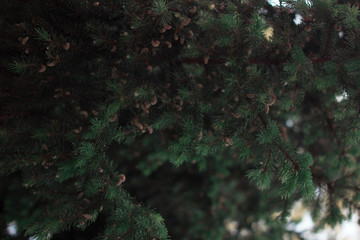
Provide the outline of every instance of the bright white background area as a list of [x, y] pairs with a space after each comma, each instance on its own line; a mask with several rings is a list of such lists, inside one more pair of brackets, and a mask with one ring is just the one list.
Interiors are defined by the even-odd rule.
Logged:
[[[309, 240], [360, 240], [360, 228], [358, 224], [359, 217], [356, 213], [352, 215], [351, 219], [345, 221], [333, 228], [329, 227], [325, 227], [322, 231], [314, 232], [315, 224], [312, 219], [310, 212], [302, 207], [301, 202], [296, 202], [291, 214], [289, 218], [289, 224], [287, 225], [287, 229], [299, 233], [304, 239]], [[296, 219], [300, 218], [302, 220], [296, 224], [291, 222], [291, 218]], [[347, 215], [347, 211], [345, 208], [343, 211], [344, 215]]]

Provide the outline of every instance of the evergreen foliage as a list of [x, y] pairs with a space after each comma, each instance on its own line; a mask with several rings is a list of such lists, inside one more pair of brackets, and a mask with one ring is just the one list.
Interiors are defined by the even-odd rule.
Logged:
[[[263, 0], [187, 0], [45, 0], [2, 0], [0, 4], [0, 125], [0, 197], [0, 239], [14, 239], [5, 233], [7, 222], [16, 221], [21, 234], [39, 239], [81, 239], [127, 239], [236, 239], [226, 228], [226, 220], [238, 220], [240, 228], [252, 231], [251, 239], [282, 239], [285, 221], [294, 202], [302, 198], [320, 227], [327, 223], [334, 225], [358, 210], [360, 170], [357, 161], [360, 157], [359, 88], [360, 62], [358, 34], [360, 29], [359, 2], [350, 0], [283, 1], [276, 7]], [[253, 222], [266, 222], [266, 231], [257, 230]], [[348, 216], [341, 211], [343, 207], [351, 209]]]

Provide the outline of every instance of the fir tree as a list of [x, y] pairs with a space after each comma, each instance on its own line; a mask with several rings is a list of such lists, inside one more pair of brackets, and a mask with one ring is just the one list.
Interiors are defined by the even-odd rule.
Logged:
[[[285, 220], [294, 203], [301, 198], [320, 227], [327, 223], [334, 225], [358, 210], [360, 170], [357, 161], [360, 156], [359, 88], [360, 62], [358, 34], [360, 27], [359, 2], [350, 0], [281, 1], [279, 6], [273, 6], [263, 0], [200, 0], [90, 0], [2, 0], [0, 4], [0, 65], [1, 69], [0, 94], [0, 177], [0, 235], [2, 239], [14, 239], [5, 233], [6, 224], [16, 220], [20, 234], [38, 239], [211, 239], [235, 239], [226, 229], [225, 222], [231, 218], [239, 222], [239, 228], [252, 230], [252, 239], [283, 239]], [[267, 231], [259, 231], [251, 224], [260, 220], [266, 223]], [[348, 216], [341, 212], [342, 207], [350, 210]]]

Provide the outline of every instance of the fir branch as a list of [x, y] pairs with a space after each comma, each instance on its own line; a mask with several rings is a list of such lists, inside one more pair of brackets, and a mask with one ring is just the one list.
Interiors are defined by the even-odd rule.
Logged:
[[[286, 159], [290, 161], [293, 166], [295, 171], [297, 171], [301, 168], [300, 167], [299, 163], [296, 162], [284, 148], [277, 143], [274, 143], [277, 147], [284, 155]], [[262, 123], [264, 127], [267, 127], [267, 125], [263, 117], [259, 114], [258, 115], [258, 116]]]
[[298, 171], [300, 168], [299, 164], [296, 162], [294, 160], [289, 154], [283, 147], [276, 143], [275, 144], [281, 151], [285, 156], [287, 160], [289, 160], [292, 164], [294, 168], [295, 171]]
[[[304, 2], [278, 7], [256, 0], [245, 3], [238, 1], [197, 3], [171, 2], [167, 0], [145, 1], [87, 1], [51, 0], [44, 4], [39, 0], [6, 1], [0, 12], [6, 16], [0, 26], [6, 26], [1, 41], [1, 63], [11, 63], [10, 67], [0, 66], [3, 79], [0, 84], [1, 114], [0, 175], [8, 177], [12, 190], [22, 189], [24, 182], [32, 193], [31, 197], [21, 196], [31, 207], [33, 196], [44, 201], [49, 207], [38, 225], [32, 226], [28, 233], [32, 236], [39, 235], [45, 239], [48, 232], [72, 231], [75, 227], [85, 230], [104, 205], [106, 210], [96, 222], [102, 224], [101, 233], [108, 239], [167, 239], [167, 233], [161, 217], [151, 215], [141, 206], [125, 201], [130, 196], [125, 190], [138, 192], [141, 200], [153, 203], [155, 208], [161, 208], [165, 199], [177, 204], [168, 211], [163, 208], [164, 218], [175, 218], [166, 224], [174, 238], [221, 239], [225, 227], [212, 219], [223, 220], [234, 206], [244, 206], [246, 218], [257, 219], [274, 204], [285, 203], [282, 214], [287, 214], [294, 200], [314, 194], [314, 181], [322, 194], [327, 184], [335, 217], [330, 222], [342, 221], [334, 204], [339, 200], [355, 201], [356, 196], [344, 194], [360, 191], [356, 184], [359, 178], [355, 164], [360, 154], [355, 151], [359, 138], [357, 128], [346, 125], [355, 123], [359, 107], [355, 97], [358, 87], [356, 83], [359, 74], [357, 45], [357, 9], [346, 9], [335, 4], [315, 5], [309, 8]], [[317, 107], [334, 102], [334, 91], [340, 86], [351, 96], [344, 102], [332, 105], [339, 121], [335, 123], [328, 106], [318, 111]], [[203, 216], [204, 224], [190, 224], [184, 233], [181, 218], [188, 213], [194, 217]], [[282, 125], [293, 116], [314, 122], [298, 129]], [[141, 97], [133, 90], [143, 86], [149, 90], [155, 89], [158, 99], [151, 105], [146, 93]], [[279, 98], [271, 113], [264, 107], [269, 97], [265, 88], [271, 88]], [[296, 13], [303, 15], [304, 25], [317, 24], [313, 32], [292, 22]], [[252, 197], [240, 202], [229, 194], [240, 188]], [[258, 166], [247, 174], [259, 187], [250, 187], [243, 173], [250, 169], [251, 162], [261, 162]], [[167, 164], [173, 156], [189, 163], [175, 169]], [[262, 32], [268, 25], [274, 29], [274, 41], [267, 41]], [[287, 229], [277, 225], [275, 231], [270, 225], [269, 238], [283, 234]], [[205, 211], [221, 198], [222, 213]], [[119, 173], [125, 171], [131, 181], [123, 185], [117, 184]], [[326, 23], [329, 18], [320, 14], [319, 9], [335, 13], [333, 23]], [[342, 130], [351, 129], [344, 135], [354, 147], [352, 151], [345, 149]], [[344, 163], [337, 162], [338, 146], [342, 155], [352, 159]], [[344, 26], [344, 37], [339, 39], [334, 25]], [[292, 147], [300, 142], [306, 153], [300, 154]], [[177, 25], [184, 19], [191, 19], [190, 25], [185, 28]], [[318, 202], [308, 204], [319, 208], [324, 198], [316, 194]], [[324, 90], [316, 103], [310, 98], [320, 90]], [[164, 190], [164, 186], [180, 196], [174, 199]], [[180, 94], [181, 110], [173, 108]], [[14, 200], [12, 193], [2, 197], [8, 202]], [[246, 206], [255, 204], [261, 211], [253, 211]], [[187, 117], [192, 118], [187, 127], [181, 121]], [[29, 214], [27, 220], [35, 223], [39, 220]], [[57, 86], [62, 93], [51, 94]], [[329, 69], [323, 63], [332, 60]], [[345, 135], [355, 129], [357, 134]], [[111, 80], [112, 86], [107, 86], [106, 80]], [[271, 188], [265, 193], [257, 190]], [[281, 201], [281, 197], [290, 198], [285, 202]], [[206, 183], [203, 187], [193, 182]], [[319, 72], [322, 78], [313, 78]], [[153, 38], [160, 43], [151, 44]], [[184, 88], [189, 89], [184, 93], [179, 93]], [[124, 105], [119, 108], [119, 98]], [[6, 183], [1, 188], [10, 189]], [[68, 47], [60, 46], [69, 41]], [[142, 176], [153, 173], [151, 178]], [[83, 110], [90, 114], [78, 114]], [[64, 216], [60, 224], [58, 216]], [[328, 159], [323, 159], [324, 150]], [[320, 145], [328, 149], [315, 148]], [[315, 161], [315, 167], [308, 168]]]

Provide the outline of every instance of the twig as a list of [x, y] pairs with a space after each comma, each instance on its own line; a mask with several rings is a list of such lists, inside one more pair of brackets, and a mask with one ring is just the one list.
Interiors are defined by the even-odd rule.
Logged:
[[265, 166], [263, 170], [263, 172], [266, 172], [269, 164], [269, 162], [271, 155], [272, 151], [270, 151], [268, 155], [268, 156]]
[[289, 153], [284, 150], [284, 148], [276, 143], [275, 144], [281, 151], [284, 155], [285, 155], [286, 159], [290, 161], [294, 167], [295, 170], [299, 170], [300, 168], [299, 164], [296, 162], [294, 160], [289, 154]]

